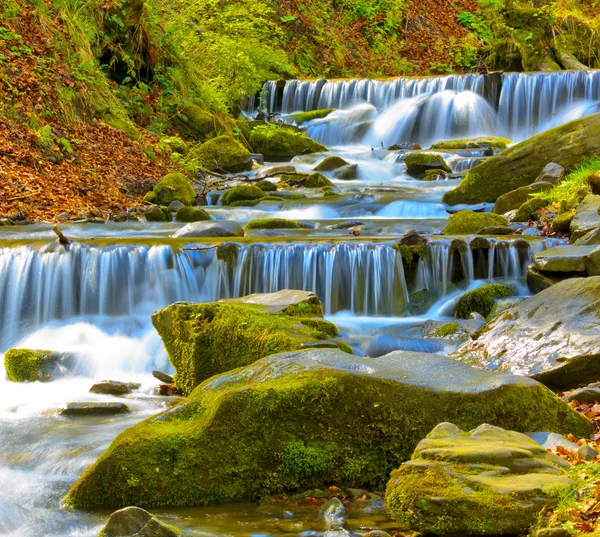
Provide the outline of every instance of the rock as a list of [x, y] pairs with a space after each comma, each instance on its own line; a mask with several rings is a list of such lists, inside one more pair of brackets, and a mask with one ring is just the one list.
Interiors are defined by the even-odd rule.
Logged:
[[386, 532], [379, 530], [372, 530], [364, 535], [364, 537], [390, 537], [390, 535]]
[[[575, 276], [571, 274], [555, 273], [550, 274], [541, 272], [535, 269], [533, 265], [529, 265], [526, 274], [526, 279], [529, 289], [534, 293], [538, 293], [564, 280]], [[585, 276], [582, 273], [581, 276]]]
[[404, 159], [404, 163], [407, 168], [407, 174], [420, 179], [424, 178], [427, 172], [431, 170], [442, 170], [447, 173], [451, 173], [451, 169], [440, 155], [425, 153], [413, 153], [408, 155]]
[[535, 537], [569, 537], [570, 535], [569, 531], [565, 528], [559, 527], [554, 528], [543, 528], [539, 530], [535, 533]]
[[336, 224], [332, 224], [324, 227], [323, 229], [331, 230], [348, 229], [356, 227], [364, 226], [365, 224], [364, 222], [360, 221], [344, 221], [346, 222], [341, 222]]
[[581, 457], [584, 461], [590, 461], [598, 457], [599, 453], [589, 445], [584, 444], [578, 448], [577, 452]]
[[349, 164], [337, 169], [333, 173], [334, 178], [341, 180], [354, 180], [359, 178], [359, 168], [357, 164]]
[[575, 214], [574, 212], [566, 212], [555, 217], [551, 224], [553, 233], [559, 232], [568, 233], [570, 230], [570, 226]]
[[499, 225], [501, 226], [489, 226], [479, 230], [477, 233], [483, 235], [502, 236], [509, 235], [513, 234], [515, 230], [509, 226], [505, 226]]
[[600, 276], [600, 247], [596, 247], [588, 256], [586, 260], [586, 269], [589, 276]]
[[464, 319], [468, 319], [472, 312], [480, 313], [484, 318], [488, 316], [492, 310], [495, 300], [516, 294], [516, 290], [512, 286], [503, 284], [487, 284], [467, 292], [459, 298], [453, 313], [453, 316]]
[[392, 145], [387, 148], [388, 151], [419, 151], [423, 148], [419, 144], [412, 142], [400, 142], [402, 143]]
[[319, 172], [330, 171], [338, 169], [348, 165], [349, 163], [340, 157], [335, 155], [333, 156], [328, 156], [312, 169]]
[[249, 136], [248, 142], [255, 152], [264, 153], [265, 159], [273, 161], [280, 160], [288, 160], [299, 155], [328, 151], [325, 146], [300, 133], [295, 132], [291, 129], [285, 126], [279, 126], [271, 125], [265, 128], [254, 129]]
[[211, 376], [250, 364], [259, 359], [275, 352], [296, 350], [308, 343], [319, 343], [337, 335], [338, 331], [335, 325], [322, 319], [322, 307], [316, 295], [302, 291], [285, 290], [278, 293], [262, 295], [252, 295], [238, 299], [225, 299], [216, 303], [198, 304], [179, 302], [155, 313], [151, 319], [166, 347], [170, 361], [176, 370], [175, 384], [180, 392], [186, 396], [193, 388]]
[[144, 198], [145, 201], [158, 205], [168, 206], [174, 201], [179, 201], [185, 205], [193, 205], [196, 196], [192, 185], [184, 175], [180, 173], [170, 173], [163, 178]]
[[173, 153], [177, 153], [180, 155], [186, 155], [188, 152], [188, 147], [185, 141], [178, 137], [174, 136], [172, 137], [165, 137], [161, 138], [159, 146], [161, 149], [165, 149], [169, 150]]
[[174, 381], [173, 377], [165, 373], [155, 370], [153, 370], [152, 373], [153, 377], [162, 382], [166, 384], [172, 384], [175, 382]]
[[185, 534], [179, 529], [163, 522], [141, 508], [135, 507], [127, 507], [113, 513], [97, 537], [185, 537]]
[[600, 153], [600, 114], [593, 114], [544, 132], [507, 149], [473, 168], [459, 186], [444, 195], [443, 201], [449, 205], [464, 204], [471, 204], [496, 201], [501, 195], [520, 187], [529, 185], [537, 180], [541, 169], [549, 162], [557, 163], [565, 168], [566, 173], [573, 171], [589, 156]]
[[490, 312], [486, 317], [487, 321], [491, 321], [495, 317], [501, 313], [521, 303], [526, 298], [518, 297], [511, 297], [509, 298], [501, 298], [494, 301], [494, 304]]
[[568, 402], [575, 400], [586, 403], [591, 403], [600, 402], [600, 388], [588, 387], [578, 389], [571, 392], [567, 398]]
[[117, 381], [107, 380], [95, 383], [90, 389], [90, 393], [113, 395], [118, 396], [128, 394], [132, 392], [132, 388], [130, 384]]
[[381, 334], [371, 341], [366, 349], [365, 354], [370, 357], [379, 357], [390, 353], [394, 351], [411, 351], [431, 353], [439, 352], [444, 350], [444, 346], [438, 342], [426, 341], [419, 339], [398, 339], [386, 334]]
[[258, 186], [244, 184], [235, 186], [225, 191], [221, 196], [220, 200], [222, 205], [230, 205], [238, 201], [261, 199], [266, 195]]
[[203, 222], [198, 222], [190, 223], [174, 233], [172, 237], [179, 238], [221, 237], [244, 237], [244, 230], [237, 222], [231, 221], [205, 221]]
[[474, 234], [483, 229], [493, 226], [504, 226], [508, 223], [504, 217], [496, 214], [475, 212], [470, 210], [463, 210], [451, 215], [444, 230], [444, 235], [465, 235]]
[[[213, 133], [217, 129], [215, 118], [210, 111], [194, 104], [186, 104], [179, 110], [174, 119], [179, 129], [186, 135], [197, 140], [205, 140], [207, 136]], [[177, 152], [184, 154], [180, 151]]]
[[598, 319], [600, 312], [600, 277], [568, 279], [557, 283], [498, 316], [481, 329], [477, 341], [465, 343], [452, 356], [481, 368], [506, 370], [516, 374], [530, 376], [546, 384], [559, 388], [567, 388], [582, 383], [587, 384], [600, 378], [600, 339], [598, 335]]
[[546, 449], [553, 449], [559, 446], [569, 450], [575, 450], [578, 448], [577, 444], [570, 441], [562, 435], [550, 432], [538, 432], [534, 433], [527, 433], [527, 435], [539, 444]]
[[600, 195], [600, 172], [594, 172], [596, 173], [593, 173], [587, 178], [587, 182], [590, 187], [591, 193], [594, 195]]
[[503, 215], [512, 210], [518, 209], [526, 202], [530, 199], [530, 195], [550, 189], [553, 185], [548, 182], [538, 182], [531, 185], [518, 188], [499, 197], [496, 201], [492, 210], [493, 213]]
[[566, 245], [560, 246], [552, 247], [534, 255], [533, 260], [533, 265], [536, 270], [548, 273], [552, 273], [557, 272], [561, 273], [586, 272], [586, 262], [588, 257], [596, 246], [582, 246]]
[[544, 507], [551, 508], [558, 503], [561, 493], [566, 493], [575, 484], [563, 470], [570, 465], [558, 457], [549, 453], [526, 435], [485, 424], [467, 433], [451, 423], [441, 423], [417, 446], [410, 460], [392, 473], [386, 492], [386, 503], [392, 518], [411, 529], [427, 534], [446, 535], [487, 535], [518, 534], [526, 532], [530, 525], [537, 520], [539, 511]]
[[148, 210], [144, 213], [144, 216], [148, 222], [172, 222], [172, 216], [171, 212], [168, 208], [155, 205]]
[[194, 222], [212, 220], [211, 216], [205, 211], [202, 209], [194, 207], [181, 207], [177, 212], [175, 218], [176, 222]]
[[566, 173], [564, 167], [558, 164], [551, 162], [544, 167], [541, 173], [536, 180], [536, 182], [546, 182], [555, 185], [562, 181], [565, 177]]
[[53, 351], [43, 350], [17, 349], [9, 349], [4, 355], [4, 363], [8, 380], [14, 382], [31, 382], [38, 381], [45, 382], [50, 381], [59, 376], [61, 366], [68, 365], [68, 362], [72, 359], [72, 355], [65, 353], [58, 353]]
[[587, 195], [579, 205], [576, 211], [576, 214], [571, 223], [570, 229], [571, 233], [571, 242], [572, 242], [584, 236], [591, 231], [600, 228], [600, 195]]
[[532, 198], [524, 203], [520, 206], [512, 220], [512, 221], [517, 222], [526, 222], [530, 220], [534, 220], [534, 221], [539, 219], [539, 211], [547, 206], [548, 206], [549, 202], [541, 198]]
[[245, 230], [262, 229], [310, 229], [314, 228], [314, 225], [308, 223], [280, 218], [266, 218], [264, 219], [257, 219], [249, 221], [245, 226]]
[[60, 415], [69, 416], [105, 415], [111, 415], [131, 412], [130, 409], [123, 403], [111, 402], [75, 402], [71, 403], [67, 403], [66, 407], [60, 411]]
[[162, 396], [170, 396], [179, 395], [180, 393], [173, 382], [169, 384], [160, 384], [153, 389], [153, 395]]
[[291, 165], [281, 165], [279, 166], [275, 166], [261, 169], [256, 175], [257, 178], [264, 178], [268, 176], [282, 175], [287, 174], [296, 174], [296, 168]]
[[182, 201], [176, 200], [172, 202], [171, 202], [168, 207], [169, 211], [173, 213], [174, 212], [176, 213], [177, 211], [185, 206], [186, 205], [181, 202]]
[[573, 242], [574, 245], [589, 245], [593, 244], [596, 245], [600, 245], [600, 228], [591, 230], [582, 237], [578, 239]]
[[463, 149], [485, 149], [490, 148], [498, 150], [502, 150], [506, 149], [508, 145], [512, 143], [510, 140], [498, 137], [479, 137], [481, 138], [476, 138], [457, 140], [452, 140], [437, 142], [431, 146], [431, 150]]
[[277, 185], [276, 185], [272, 182], [268, 180], [263, 180], [256, 183], [256, 186], [262, 190], [260, 191], [267, 192], [273, 192], [277, 191]]
[[200, 145], [195, 146], [189, 153], [185, 161], [191, 169], [220, 170], [231, 173], [238, 173], [252, 169], [252, 159], [249, 151], [238, 141], [227, 135], [224, 135], [211, 139]]
[[91, 467], [77, 480], [64, 502], [76, 508], [167, 505], [171, 507], [249, 501], [287, 490], [310, 490], [332, 481], [370, 490], [382, 490], [390, 470], [408, 458], [418, 441], [441, 420], [451, 420], [467, 430], [490, 420], [494, 425], [522, 430], [547, 430], [584, 436], [593, 430], [592, 424], [536, 381], [503, 373], [482, 371], [443, 356], [399, 351], [377, 359], [350, 356], [340, 351], [322, 349], [277, 354], [203, 382], [184, 402], [121, 433]]
[[297, 125], [301, 125], [310, 121], [317, 119], [321, 119], [326, 117], [332, 112], [336, 110], [335, 108], [329, 108], [327, 109], [323, 109], [315, 110], [304, 112], [295, 112], [292, 116]]
[[464, 320], [459, 320], [452, 322], [437, 321], [429, 320], [424, 323], [422, 330], [424, 338], [443, 339], [453, 341], [464, 341], [468, 339], [470, 335], [478, 330], [485, 324], [485, 320], [470, 319]]
[[314, 188], [333, 187], [335, 184], [322, 174], [317, 172], [309, 175], [300, 183], [304, 188]]

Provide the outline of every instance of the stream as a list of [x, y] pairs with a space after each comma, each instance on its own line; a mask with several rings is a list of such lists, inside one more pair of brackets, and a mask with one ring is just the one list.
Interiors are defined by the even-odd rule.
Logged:
[[[389, 348], [446, 354], [459, 343], [423, 338], [422, 327], [428, 320], [451, 321], [454, 303], [466, 291], [492, 281], [513, 282], [520, 296], [528, 296], [524, 273], [534, 254], [560, 241], [538, 237], [533, 230], [524, 229], [523, 235], [493, 238], [488, 249], [474, 247], [466, 236], [464, 251], [453, 248], [452, 239], [440, 235], [450, 215], [441, 196], [460, 183], [463, 173], [487, 158], [482, 150], [440, 152], [457, 175], [448, 180], [420, 181], [407, 176], [403, 159], [409, 152], [383, 149], [395, 143], [416, 142], [426, 148], [435, 141], [486, 135], [505, 136], [516, 142], [556, 125], [599, 110], [600, 102], [600, 71], [453, 76], [418, 79], [268, 82], [261, 93], [270, 110], [283, 114], [332, 107], [340, 109], [307, 125], [307, 134], [332, 149], [332, 153], [358, 166], [358, 179], [343, 182], [326, 173], [340, 191], [339, 195], [324, 198], [307, 191], [306, 199], [263, 202], [255, 207], [222, 207], [211, 193], [207, 210], [215, 220], [234, 220], [242, 224], [254, 218], [281, 217], [312, 223], [313, 229], [285, 230], [254, 230], [238, 241], [237, 256], [229, 261], [219, 260], [215, 246], [228, 240], [175, 239], [173, 235], [183, 223], [61, 224], [63, 233], [77, 242], [67, 249], [58, 245], [49, 224], [14, 226], [0, 230], [0, 353], [14, 347], [67, 351], [76, 356], [61, 379], [47, 383], [16, 384], [0, 375], [0, 535], [15, 537], [96, 537], [110, 512], [78, 512], [61, 508], [61, 500], [75, 480], [94, 461], [120, 431], [169, 407], [172, 399], [151, 395], [158, 382], [150, 375], [153, 369], [173, 374], [161, 340], [149, 321], [153, 312], [177, 300], [207, 301], [292, 288], [314, 291], [323, 302], [326, 318], [337, 324], [342, 338], [360, 355], [379, 355]], [[194, 536], [264, 536], [342, 534], [362, 535], [371, 529], [393, 530], [382, 506], [350, 510], [343, 522], [332, 523], [330, 514], [303, 506], [244, 504], [199, 508], [155, 510], [154, 514]], [[108, 417], [65, 417], [57, 413], [68, 401], [114, 401], [114, 397], [88, 393], [94, 382], [107, 379], [141, 383], [140, 390], [124, 397], [132, 413]], [[412, 229], [431, 238], [430, 248], [413, 275], [405, 274], [401, 256], [392, 246], [399, 236]], [[310, 171], [326, 154], [299, 156], [292, 163], [298, 171]], [[411, 296], [425, 290], [432, 299], [422, 311], [412, 309]], [[340, 223], [361, 222], [362, 233], [355, 237]], [[472, 209], [490, 210], [485, 204]]]

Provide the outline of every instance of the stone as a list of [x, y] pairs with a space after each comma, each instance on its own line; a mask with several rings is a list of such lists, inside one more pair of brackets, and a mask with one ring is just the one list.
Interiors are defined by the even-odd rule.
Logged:
[[349, 164], [335, 170], [333, 173], [334, 178], [341, 180], [354, 180], [359, 178], [359, 168], [357, 164]]
[[166, 384], [172, 384], [175, 382], [174, 381], [173, 377], [165, 373], [155, 370], [152, 373], [153, 377], [162, 382]]
[[323, 229], [332, 230], [337, 230], [348, 229], [363, 226], [365, 225], [365, 222], [359, 221], [346, 221], [335, 224], [332, 224], [324, 227]]
[[600, 454], [595, 449], [588, 445], [584, 444], [577, 449], [577, 453], [580, 455], [583, 460], [588, 461], [594, 460]]
[[400, 142], [402, 143], [392, 145], [387, 148], [388, 151], [419, 151], [423, 148], [420, 145], [414, 142]]
[[545, 166], [541, 173], [536, 180], [536, 182], [546, 182], [555, 185], [562, 181], [565, 177], [566, 173], [564, 167], [558, 164], [551, 162]]
[[587, 182], [590, 187], [591, 193], [594, 195], [600, 195], [600, 172], [594, 172], [596, 173], [593, 173], [587, 178]]
[[577, 272], [584, 273], [587, 271], [586, 264], [588, 257], [596, 246], [582, 246], [566, 245], [560, 246], [552, 247], [534, 255], [533, 260], [533, 265], [536, 270], [548, 273], [570, 273]]
[[410, 460], [392, 473], [386, 491], [386, 504], [393, 519], [414, 531], [438, 535], [495, 535], [524, 533], [537, 520], [539, 511], [544, 507], [551, 508], [557, 504], [561, 494], [568, 492], [574, 483], [563, 470], [570, 465], [557, 456], [550, 453], [526, 435], [487, 424], [482, 425], [467, 433], [451, 423], [441, 423], [418, 444]]
[[178, 222], [187, 222], [185, 223], [212, 220], [211, 216], [204, 210], [196, 207], [187, 207], [185, 206], [176, 211], [175, 220]]
[[588, 275], [593, 276], [600, 276], [600, 246], [598, 246], [589, 254], [586, 260], [586, 268]]
[[146, 194], [143, 201], [167, 207], [174, 201], [179, 201], [185, 205], [193, 205], [196, 195], [193, 187], [189, 180], [181, 173], [169, 173], [159, 183], [154, 186], [153, 190]]
[[227, 190], [221, 195], [220, 202], [223, 205], [230, 205], [235, 202], [249, 200], [255, 200], [263, 198], [265, 194], [258, 186], [254, 185], [242, 184], [233, 187]]
[[129, 394], [133, 391], [129, 383], [125, 383], [117, 381], [108, 380], [104, 380], [96, 383], [89, 389], [90, 393], [102, 394], [119, 396]]
[[477, 233], [482, 235], [501, 236], [509, 235], [513, 234], [515, 230], [509, 226], [505, 226], [499, 225], [501, 226], [490, 226], [480, 229]]
[[545, 208], [549, 203], [547, 200], [540, 198], [531, 198], [520, 206], [512, 219], [513, 222], [522, 222], [535, 221], [539, 220], [540, 213], [541, 209]]
[[244, 237], [244, 230], [236, 221], [205, 221], [190, 223], [178, 230], [173, 235], [174, 238], [194, 238], [209, 237], [213, 238], [224, 237]]
[[[526, 279], [528, 287], [532, 293], [538, 293], [564, 280], [574, 276], [573, 274], [557, 273], [543, 273], [537, 270], [533, 265], [529, 265], [526, 272]], [[584, 277], [584, 274], [580, 275]]]
[[330, 108], [326, 109], [321, 109], [304, 112], [295, 112], [292, 116], [297, 125], [301, 125], [310, 121], [317, 119], [321, 119], [326, 117], [332, 112], [336, 110], [335, 108]]
[[407, 168], [407, 174], [418, 179], [423, 179], [428, 171], [435, 170], [440, 170], [450, 174], [452, 171], [442, 156], [436, 154], [424, 153], [411, 153], [406, 156], [403, 161]]
[[566, 279], [557, 283], [499, 315], [480, 330], [475, 341], [465, 343], [453, 354], [455, 358], [484, 369], [505, 370], [517, 374], [529, 376], [556, 388], [568, 388], [578, 384], [587, 384], [600, 378], [600, 339], [598, 335], [598, 320], [600, 313], [600, 277]]
[[166, 150], [181, 155], [186, 155], [189, 149], [185, 141], [179, 137], [174, 136], [172, 137], [163, 137], [160, 141], [159, 146], [162, 150]]
[[571, 236], [571, 242], [583, 237], [588, 233], [593, 230], [600, 228], [600, 216], [599, 212], [600, 208], [600, 195], [587, 195], [579, 205], [570, 226]]
[[208, 109], [203, 108], [197, 105], [189, 103], [183, 106], [174, 117], [174, 119], [179, 129], [188, 136], [197, 140], [204, 140], [209, 135], [213, 133], [217, 128], [215, 118]]
[[113, 513], [97, 537], [185, 537], [185, 534], [179, 529], [165, 523], [143, 509], [136, 507], [127, 507]]
[[64, 366], [68, 366], [73, 357], [71, 354], [44, 350], [18, 349], [10, 349], [4, 353], [4, 364], [8, 380], [12, 382], [33, 382], [37, 381], [44, 382], [51, 381], [60, 376], [60, 371]]
[[174, 200], [176, 201], [171, 202], [168, 207], [169, 211], [177, 213], [176, 212], [181, 208], [185, 207], [185, 204], [178, 200]]
[[263, 180], [256, 183], [256, 186], [266, 193], [269, 192], [275, 192], [278, 190], [277, 185], [272, 182], [268, 180]]
[[474, 333], [478, 330], [485, 324], [485, 320], [480, 320], [471, 318], [466, 320], [458, 319], [452, 322], [427, 320], [422, 327], [422, 333], [424, 338], [443, 339], [453, 341], [464, 341], [468, 339], [470, 335]]
[[291, 220], [280, 218], [266, 218], [264, 219], [257, 219], [249, 221], [244, 228], [246, 230], [251, 230], [258, 229], [256, 230], [273, 229], [313, 229], [315, 224], [299, 221]]
[[587, 387], [577, 389], [570, 393], [567, 398], [568, 402], [575, 400], [586, 403], [593, 403], [600, 402], [600, 388], [587, 386]]
[[289, 160], [296, 156], [308, 154], [329, 151], [326, 147], [306, 136], [293, 130], [286, 126], [269, 125], [268, 127], [253, 130], [249, 136], [248, 141], [254, 152], [262, 153], [267, 161], [274, 161]]
[[536, 182], [543, 167], [549, 162], [553, 162], [565, 168], [565, 172], [569, 173], [577, 168], [591, 155], [600, 153], [600, 114], [593, 114], [546, 131], [511, 147], [471, 169], [459, 186], [444, 195], [443, 201], [450, 205], [494, 202], [502, 195], [518, 188]]
[[66, 212], [62, 212], [56, 216], [56, 220], [60, 223], [64, 223], [68, 221], [70, 217], [68, 213]]
[[172, 222], [172, 216], [171, 212], [168, 208], [155, 205], [145, 212], [144, 216], [148, 222]]
[[202, 144], [195, 146], [189, 153], [186, 159], [186, 163], [190, 169], [199, 171], [206, 170], [221, 170], [231, 173], [237, 173], [252, 170], [252, 159], [249, 151], [238, 141], [227, 135], [222, 135], [207, 141]]
[[432, 145], [431, 149], [436, 150], [459, 149], [487, 149], [489, 148], [497, 150], [505, 150], [512, 142], [506, 138], [496, 137], [481, 137], [479, 138], [475, 138], [455, 140], [448, 140], [437, 142]]
[[328, 156], [313, 168], [314, 171], [322, 172], [325, 171], [332, 171], [343, 167], [348, 165], [349, 163], [342, 158], [338, 156]]
[[530, 199], [530, 195], [547, 190], [552, 188], [552, 184], [548, 182], [540, 182], [530, 185], [518, 188], [499, 197], [496, 201], [492, 210], [493, 213], [503, 215], [508, 212], [519, 208]]
[[558, 215], [553, 219], [551, 224], [553, 232], [561, 232], [568, 233], [570, 230], [570, 226], [575, 214], [574, 212], [566, 212]]
[[296, 170], [295, 166], [289, 165], [279, 165], [281, 166], [266, 167], [258, 171], [256, 175], [257, 178], [261, 178], [270, 177], [278, 175], [291, 174], [295, 174]]
[[441, 420], [452, 421], [465, 430], [486, 423], [522, 431], [547, 430], [584, 436], [593, 430], [592, 424], [540, 384], [532, 380], [504, 373], [481, 371], [444, 356], [398, 351], [380, 358], [353, 357], [338, 350], [320, 349], [284, 353], [266, 357], [252, 364], [208, 379], [181, 403], [122, 432], [90, 468], [75, 482], [64, 503], [75, 508], [118, 507], [129, 505], [178, 507], [254, 500], [286, 490], [311, 490], [331, 481], [356, 488], [381, 491], [391, 470], [407, 459], [417, 444]]
[[473, 312], [478, 313], [485, 318], [490, 314], [494, 306], [496, 300], [516, 294], [516, 290], [512, 285], [498, 284], [487, 284], [467, 292], [458, 299], [453, 314], [456, 318], [468, 319]]
[[390, 537], [390, 536], [387, 532], [379, 530], [372, 530], [364, 535], [364, 537]]
[[587, 232], [583, 237], [577, 239], [572, 243], [575, 245], [589, 245], [593, 244], [596, 245], [600, 245], [600, 227]]
[[507, 220], [502, 216], [491, 213], [482, 213], [469, 210], [462, 210], [450, 216], [448, 223], [444, 229], [444, 235], [465, 235], [476, 234], [481, 230], [491, 226], [506, 226]]
[[60, 411], [60, 415], [69, 416], [85, 416], [112, 415], [126, 413], [130, 412], [130, 409], [124, 403], [110, 402], [74, 402], [72, 403], [67, 403], [66, 407]]
[[420, 339], [411, 339], [405, 338], [399, 339], [386, 334], [381, 334], [370, 342], [365, 351], [366, 356], [375, 357], [380, 357], [394, 351], [413, 351], [431, 353], [439, 352], [445, 350], [442, 343], [431, 341], [424, 341]]

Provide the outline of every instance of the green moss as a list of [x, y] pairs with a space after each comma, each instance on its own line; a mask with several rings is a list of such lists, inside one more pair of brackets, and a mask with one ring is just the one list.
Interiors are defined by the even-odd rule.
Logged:
[[312, 188], [333, 187], [334, 185], [328, 178], [321, 173], [317, 172], [310, 175], [302, 182], [302, 186], [306, 188]]
[[320, 190], [324, 197], [336, 196], [340, 194], [339, 193], [331, 187], [324, 187], [320, 189]]
[[[251, 200], [241, 200], [230, 203], [230, 207], [238, 207], [242, 206], [247, 207], [253, 207], [261, 203], [268, 201], [284, 201], [283, 197], [275, 195], [271, 195], [267, 196], [264, 196], [260, 198]], [[291, 197], [286, 199], [292, 199]]]
[[220, 200], [222, 205], [230, 205], [236, 201], [255, 200], [265, 197], [265, 194], [258, 186], [249, 184], [248, 184], [234, 186], [223, 193]]
[[439, 169], [432, 169], [434, 170], [429, 170], [425, 172], [425, 174], [423, 178], [424, 181], [436, 181], [441, 177], [443, 178], [447, 176], [447, 172], [445, 170]]
[[336, 325], [322, 319], [316, 318], [301, 319], [301, 324], [308, 327], [313, 329], [319, 333], [323, 335], [323, 339], [327, 339], [335, 337], [339, 334], [339, 332]]
[[529, 200], [531, 195], [548, 190], [552, 185], [545, 183], [540, 183], [535, 186], [533, 185], [521, 187], [505, 194], [504, 194], [497, 199], [492, 211], [493, 213], [501, 215], [518, 208]]
[[159, 146], [163, 150], [167, 149], [175, 153], [182, 155], [186, 155], [188, 152], [188, 147], [186, 143], [180, 138], [176, 136], [171, 136], [167, 137], [162, 137]]
[[216, 250], [216, 255], [217, 259], [227, 264], [234, 265], [238, 257], [241, 250], [241, 246], [237, 243], [225, 243], [219, 245]]
[[404, 263], [406, 267], [412, 265], [413, 261], [419, 258], [424, 258], [427, 254], [427, 246], [424, 244], [416, 244], [414, 245], [402, 244], [398, 242], [393, 245], [393, 249], [400, 253], [402, 257]]
[[248, 222], [245, 226], [245, 230], [260, 229], [309, 229], [313, 226], [299, 221], [283, 219], [284, 218], [267, 218], [265, 219], [256, 219]]
[[411, 153], [405, 157], [403, 162], [406, 165], [408, 174], [418, 178], [423, 178], [427, 171], [436, 170], [442, 170], [447, 173], [451, 173], [451, 169], [440, 155], [425, 153]]
[[537, 220], [539, 216], [538, 212], [542, 209], [547, 206], [547, 202], [540, 198], [532, 198], [521, 205], [518, 210], [513, 219], [513, 221], [518, 222], [525, 222], [531, 219], [533, 220]]
[[167, 206], [174, 201], [179, 201], [185, 205], [193, 205], [196, 196], [192, 185], [184, 175], [180, 173], [171, 173], [167, 175], [155, 186], [153, 190], [145, 196], [144, 200], [159, 205]]
[[215, 119], [211, 112], [196, 105], [192, 104], [187, 104], [180, 109], [175, 117], [175, 123], [177, 128], [185, 135], [197, 140], [204, 140], [216, 130]]
[[449, 218], [448, 223], [444, 229], [444, 235], [465, 235], [474, 234], [487, 227], [506, 225], [508, 221], [503, 217], [497, 214], [476, 212], [469, 210], [463, 210], [453, 215]]
[[458, 321], [453, 323], [448, 323], [441, 326], [436, 330], [434, 336], [441, 338], [447, 337], [455, 334], [459, 326]]
[[172, 214], [170, 210], [166, 207], [154, 206], [144, 213], [145, 218], [149, 222], [172, 222]]
[[330, 333], [337, 333], [337, 329], [326, 321], [308, 326], [302, 323], [304, 316], [300, 308], [296, 315], [268, 313], [257, 306], [245, 304], [213, 303], [195, 304], [179, 303], [159, 311], [152, 316], [153, 324], [163, 339], [170, 360], [176, 370], [175, 383], [181, 393], [186, 394], [203, 381], [211, 376], [249, 364], [263, 357], [280, 352], [300, 349], [304, 343], [328, 339]]
[[182, 207], [177, 210], [175, 218], [177, 222], [195, 222], [208, 220], [212, 219], [210, 215], [205, 211], [201, 209], [194, 207]]
[[24, 382], [45, 381], [50, 380], [50, 373], [49, 368], [55, 360], [56, 356], [52, 351], [21, 349], [9, 349], [4, 356], [4, 363], [7, 375], [9, 381], [16, 382]]
[[237, 173], [250, 170], [252, 166], [252, 160], [249, 151], [240, 143], [227, 135], [223, 135], [212, 139], [200, 145], [194, 147], [190, 152], [186, 160], [186, 165], [191, 169], [222, 170], [232, 173]]
[[566, 212], [555, 217], [551, 224], [553, 232], [569, 232], [571, 223], [575, 216], [575, 212], [569, 211], [571, 212]]
[[320, 119], [325, 117], [337, 109], [333, 108], [330, 108], [328, 109], [324, 109], [316, 110], [305, 112], [300, 112], [292, 114], [293, 117], [297, 125], [302, 125], [302, 124], [315, 119]]
[[431, 146], [431, 149], [436, 150], [459, 149], [468, 149], [487, 148], [489, 147], [496, 150], [505, 150], [512, 142], [506, 138], [496, 137], [480, 137], [477, 138], [441, 141], [436, 143]]
[[111, 126], [123, 132], [130, 138], [137, 141], [142, 139], [142, 135], [135, 125], [128, 119], [112, 114], [106, 114], [103, 118], [106, 123]]
[[256, 186], [260, 188], [263, 192], [273, 192], [277, 191], [277, 186], [273, 183], [267, 180], [263, 180], [256, 183]]
[[248, 140], [254, 152], [263, 154], [266, 159], [274, 160], [289, 159], [299, 155], [327, 151], [327, 148], [301, 133], [295, 132], [284, 127], [272, 126], [255, 128], [251, 133]]
[[459, 318], [468, 319], [473, 311], [480, 314], [484, 317], [488, 316], [492, 310], [495, 300], [513, 295], [515, 294], [515, 290], [512, 286], [503, 284], [488, 284], [477, 288], [464, 294], [458, 301], [454, 311], [454, 315]]
[[348, 162], [336, 155], [332, 156], [328, 156], [316, 166], [314, 168], [315, 171], [331, 171], [342, 167], [348, 165]]

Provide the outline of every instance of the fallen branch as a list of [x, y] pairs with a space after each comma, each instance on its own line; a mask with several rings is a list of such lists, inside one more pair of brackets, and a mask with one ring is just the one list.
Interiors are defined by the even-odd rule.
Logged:
[[215, 249], [219, 246], [217, 245], [213, 245], [215, 246], [207, 247], [196, 247], [182, 248], [182, 250], [187, 251], [201, 251]]
[[58, 236], [58, 241], [61, 245], [65, 245], [73, 243], [72, 242], [72, 240], [65, 236], [60, 230], [57, 225], [56, 225], [52, 227], [52, 231]]

